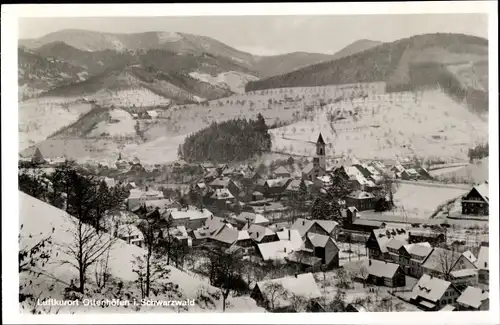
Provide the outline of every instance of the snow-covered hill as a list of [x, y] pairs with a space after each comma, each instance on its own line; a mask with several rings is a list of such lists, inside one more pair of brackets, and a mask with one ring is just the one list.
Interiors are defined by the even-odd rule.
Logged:
[[[72, 230], [75, 225], [73, 217], [61, 210], [19, 191], [20, 207], [20, 222], [22, 226], [20, 247], [29, 247], [48, 235], [52, 236], [52, 244], [47, 247], [52, 249], [52, 253], [48, 262], [42, 265], [38, 264], [34, 269], [42, 275], [38, 277], [25, 273], [20, 276], [21, 284], [29, 283], [26, 293], [32, 293], [42, 300], [51, 298], [60, 300], [64, 299], [64, 289], [68, 287], [70, 282], [78, 277], [77, 269], [63, 262], [72, 260], [60, 247], [67, 247], [73, 244]], [[94, 265], [90, 268], [88, 275], [87, 298], [96, 299], [110, 299], [117, 298], [127, 300], [126, 294], [139, 294], [133, 283], [137, 276], [132, 270], [132, 263], [136, 256], [144, 256], [145, 250], [119, 240], [110, 250], [109, 268], [111, 279], [110, 283], [104, 291], [98, 292], [94, 282]], [[173, 267], [169, 267], [170, 271], [169, 281], [178, 285], [182, 295], [182, 299], [194, 299], [197, 303], [194, 307], [188, 306], [190, 312], [222, 311], [221, 300], [215, 300], [216, 306], [205, 307], [199, 298], [200, 293], [215, 293], [218, 289], [210, 286], [206, 280], [195, 277]], [[81, 305], [77, 307], [69, 306], [56, 309], [44, 306], [37, 309], [45, 313], [66, 312], [133, 312], [138, 310], [132, 307], [112, 307], [104, 308]], [[233, 312], [264, 312], [264, 310], [256, 306], [255, 301], [247, 297], [233, 297], [229, 299], [230, 305], [228, 311]], [[142, 310], [166, 313], [179, 311], [176, 307], [141, 307]], [[119, 292], [121, 296], [114, 296]], [[28, 309], [33, 306], [24, 306]], [[155, 299], [161, 300], [162, 296]]]
[[201, 73], [197, 72], [193, 72], [189, 73], [190, 76], [204, 82], [206, 82], [219, 87], [228, 89], [236, 93], [245, 93], [245, 85], [250, 81], [254, 81], [259, 79], [254, 76], [234, 71], [227, 72], [221, 73], [214, 77], [208, 74]]
[[58, 130], [78, 120], [84, 114], [88, 112], [92, 109], [92, 104], [84, 103], [75, 98], [72, 99], [47, 97], [38, 99], [30, 99], [19, 104], [19, 140], [20, 150], [24, 149], [36, 143], [45, 139]]
[[327, 145], [327, 155], [353, 154], [357, 157], [371, 159], [394, 159], [398, 157], [413, 156], [432, 158], [438, 157], [453, 161], [467, 161], [467, 150], [477, 144], [486, 142], [488, 138], [488, 122], [469, 111], [466, 106], [457, 103], [445, 94], [437, 90], [418, 93], [392, 93], [376, 95], [333, 103], [311, 113], [308, 119], [280, 128], [271, 130], [273, 141], [273, 150], [277, 151], [312, 156], [315, 151], [315, 142], [321, 131]]

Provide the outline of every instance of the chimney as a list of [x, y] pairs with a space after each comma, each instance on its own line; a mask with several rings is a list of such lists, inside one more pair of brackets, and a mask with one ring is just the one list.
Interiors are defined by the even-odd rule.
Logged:
[[290, 241], [291, 239], [291, 231], [292, 230], [288, 229], [288, 235]]
[[296, 273], [294, 275], [296, 279], [298, 276], [298, 274]]
[[369, 260], [369, 266], [373, 265], [372, 264], [372, 260]]
[[302, 223], [302, 225], [305, 225], [305, 220], [303, 220]]
[[284, 249], [285, 254], [287, 251], [285, 246]]

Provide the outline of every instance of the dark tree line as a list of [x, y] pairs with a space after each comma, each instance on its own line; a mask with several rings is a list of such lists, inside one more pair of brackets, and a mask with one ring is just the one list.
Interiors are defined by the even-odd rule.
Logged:
[[468, 150], [468, 156], [471, 162], [476, 159], [481, 159], [489, 156], [489, 144], [487, 143], [485, 144], [480, 144], [473, 148]]
[[339, 175], [334, 174], [332, 177], [332, 185], [327, 188], [325, 193], [320, 194], [313, 203], [311, 213], [313, 219], [326, 220], [333, 220], [342, 224], [344, 220], [342, 216], [343, 201], [345, 198], [351, 191], [347, 180]]
[[197, 132], [187, 137], [183, 145], [179, 148], [179, 152], [186, 161], [191, 162], [200, 161], [227, 162], [244, 160], [263, 153], [271, 149], [271, 138], [263, 116], [259, 114], [256, 120], [236, 119], [218, 123], [214, 123], [208, 127]]

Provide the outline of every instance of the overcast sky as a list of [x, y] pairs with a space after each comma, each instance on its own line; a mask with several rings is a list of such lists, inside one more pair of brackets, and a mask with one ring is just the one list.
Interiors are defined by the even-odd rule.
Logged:
[[23, 18], [19, 24], [19, 38], [37, 38], [52, 32], [64, 29], [82, 29], [115, 33], [131, 33], [151, 31], [162, 31], [183, 32], [212, 37], [236, 48], [256, 54], [266, 55], [298, 51], [332, 53], [359, 39], [367, 39], [387, 42], [418, 34], [441, 32], [459, 33], [487, 37], [487, 14], [422, 14], [418, 15], [361, 15], [315, 16], [224, 16], [172, 17], [112, 18]]

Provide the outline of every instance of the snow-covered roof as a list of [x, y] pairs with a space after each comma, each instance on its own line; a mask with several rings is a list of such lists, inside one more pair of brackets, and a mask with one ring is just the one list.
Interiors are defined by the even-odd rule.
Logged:
[[442, 248], [436, 247], [432, 252], [427, 258], [422, 265], [423, 268], [438, 272], [445, 273], [447, 272], [446, 268], [453, 267], [458, 260], [460, 258], [461, 254], [455, 251], [447, 250]]
[[372, 230], [373, 235], [377, 242], [382, 253], [387, 252], [387, 245], [392, 239], [396, 239], [408, 243], [408, 233], [402, 228], [384, 228], [382, 229], [376, 229]]
[[475, 186], [474, 187], [481, 196], [486, 202], [489, 202], [489, 188], [488, 183], [483, 183], [483, 184]]
[[255, 224], [253, 224], [248, 228], [248, 232], [250, 236], [253, 240], [258, 242], [262, 241], [263, 238], [267, 236], [272, 236], [276, 233], [272, 230], [270, 228]]
[[[303, 180], [299, 179], [293, 179], [288, 185], [286, 189], [286, 190], [291, 191], [299, 191], [301, 182]], [[306, 186], [306, 188], [308, 188], [313, 184], [311, 181], [305, 180], [304, 182]]]
[[158, 117], [158, 115], [157, 111], [153, 110], [148, 110], [147, 113], [149, 116], [154, 117]]
[[483, 270], [489, 270], [489, 247], [487, 246], [481, 246], [479, 251], [477, 260], [475, 264], [478, 269]]
[[397, 271], [399, 267], [399, 264], [392, 263], [384, 261], [377, 260], [375, 259], [371, 259], [366, 262], [366, 266], [369, 274], [378, 277], [393, 278]]
[[404, 247], [409, 254], [414, 255], [421, 257], [426, 257], [432, 252], [433, 248], [428, 242], [423, 242], [425, 243], [416, 243], [404, 245]]
[[269, 187], [271, 188], [274, 187], [281, 187], [285, 186], [285, 184], [290, 180], [287, 178], [280, 178], [276, 179], [270, 179], [266, 180], [265, 184]]
[[235, 216], [235, 219], [245, 223], [248, 221], [252, 224], [258, 224], [269, 223], [269, 220], [263, 216], [264, 215], [248, 212], [241, 212], [239, 215]]
[[477, 259], [474, 255], [470, 250], [468, 250], [462, 253], [462, 254], [470, 263], [475, 264], [477, 260]]
[[349, 194], [348, 197], [358, 199], [372, 199], [376, 197], [371, 193], [369, 193], [364, 191], [356, 190], [358, 191], [354, 191]]
[[223, 200], [233, 199], [234, 197], [231, 193], [227, 188], [224, 188], [220, 189], [216, 189], [214, 193], [211, 197], [212, 199]]
[[451, 284], [450, 282], [436, 277], [432, 277], [426, 274], [424, 274], [418, 281], [415, 285], [412, 290], [414, 297], [418, 297], [419, 296], [433, 302], [437, 302], [444, 294]]
[[303, 243], [302, 239], [299, 232], [297, 230], [287, 229], [283, 229], [283, 230], [276, 233], [280, 241], [288, 241], [290, 242], [293, 249], [294, 250], [298, 250], [302, 247]]
[[273, 260], [284, 260], [288, 255], [294, 251], [292, 243], [289, 241], [284, 240], [275, 241], [259, 244], [257, 246], [260, 253], [264, 261]]
[[189, 207], [188, 209], [181, 209], [177, 208], [169, 209], [168, 211], [171, 218], [175, 220], [186, 219], [194, 220], [199, 219], [207, 219], [212, 216], [212, 214], [209, 210], [205, 209], [201, 209], [193, 207]]
[[[295, 276], [290, 276], [282, 278], [262, 281], [256, 284], [263, 295], [269, 299], [269, 293], [268, 284], [280, 284], [288, 293], [308, 299], [320, 298], [321, 294], [320, 290], [311, 272], [304, 274], [299, 274]], [[289, 307], [291, 304], [290, 300], [285, 297], [285, 295], [280, 295], [274, 305], [283, 308]]]
[[274, 172], [276, 174], [285, 174], [289, 175], [290, 173], [285, 167], [281, 166], [277, 168]]
[[457, 300], [457, 303], [464, 306], [476, 308], [479, 308], [483, 302], [487, 299], [489, 299], [489, 292], [476, 287], [468, 286], [462, 293]]

